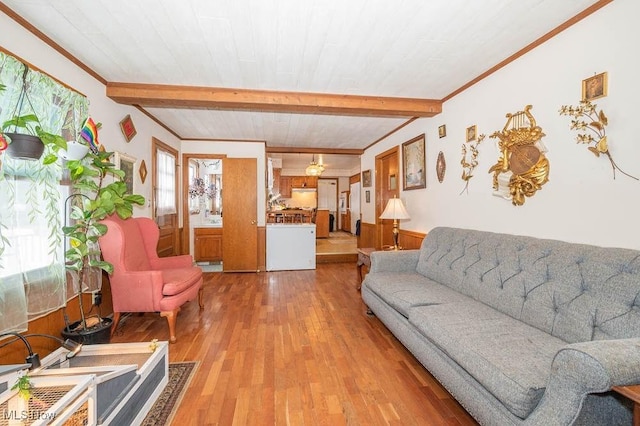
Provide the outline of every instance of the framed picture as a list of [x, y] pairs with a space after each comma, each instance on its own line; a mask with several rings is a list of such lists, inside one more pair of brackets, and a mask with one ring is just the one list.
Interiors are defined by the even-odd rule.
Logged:
[[365, 193], [365, 201], [366, 203], [370, 203], [370, 190], [366, 190]]
[[466, 142], [470, 142], [476, 140], [476, 125], [472, 125], [472, 126], [467, 127], [466, 132]]
[[371, 187], [372, 183], [371, 178], [371, 171], [370, 169], [362, 172], [362, 186], [365, 187]]
[[439, 138], [443, 138], [446, 137], [446, 125], [442, 125], [438, 127], [438, 132]]
[[426, 176], [425, 169], [426, 165], [425, 150], [425, 134], [422, 134], [402, 144], [403, 172], [403, 190], [408, 190], [424, 188], [426, 187]]
[[115, 167], [121, 170], [125, 173], [123, 180], [126, 185], [128, 194], [134, 194], [135, 168], [136, 162], [136, 158], [127, 155], [119, 152], [114, 152], [114, 162]]
[[608, 84], [607, 72], [604, 72], [583, 80], [582, 83], [582, 99], [588, 101], [596, 99], [607, 96], [608, 92], [607, 88]]
[[120, 128], [125, 138], [126, 142], [130, 142], [134, 138], [137, 133], [133, 122], [130, 115], [127, 115], [124, 119], [120, 121]]

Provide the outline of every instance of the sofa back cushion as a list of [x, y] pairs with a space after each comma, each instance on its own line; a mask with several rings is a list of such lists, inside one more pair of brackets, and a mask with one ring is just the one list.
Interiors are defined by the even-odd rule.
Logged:
[[513, 317], [571, 343], [599, 339], [640, 337], [640, 251], [615, 248], [607, 248], [520, 236], [454, 228], [435, 228], [424, 238], [416, 271], [429, 278], [469, 296]]

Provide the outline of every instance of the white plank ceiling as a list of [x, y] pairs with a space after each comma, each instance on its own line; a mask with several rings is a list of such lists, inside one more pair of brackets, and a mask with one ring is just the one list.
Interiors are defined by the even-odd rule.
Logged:
[[[593, 4], [596, 0], [305, 0], [2, 0], [5, 4], [109, 82], [145, 83], [378, 96], [441, 99]], [[410, 118], [365, 117], [181, 108], [145, 108], [182, 138], [199, 139], [262, 140], [270, 147], [330, 148], [363, 149]]]

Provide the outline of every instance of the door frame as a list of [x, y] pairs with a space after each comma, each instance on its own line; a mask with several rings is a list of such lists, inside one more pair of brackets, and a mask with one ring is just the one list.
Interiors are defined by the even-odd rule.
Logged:
[[[178, 170], [179, 166], [179, 150], [163, 142], [156, 137], [152, 137], [151, 156], [152, 166], [151, 181], [152, 179], [151, 200], [150, 206], [151, 208], [151, 215], [156, 224], [158, 219], [156, 212], [157, 196], [156, 192], [157, 186], [157, 151], [161, 150], [169, 153], [175, 157], [174, 183], [175, 187], [175, 200], [176, 212], [171, 225], [173, 229], [171, 238], [172, 240], [173, 254], [176, 255], [183, 253], [183, 247], [181, 247], [179, 217], [179, 185], [180, 179]], [[159, 226], [161, 234], [162, 234], [162, 227]]]
[[[376, 191], [375, 198], [376, 202], [375, 209], [376, 237], [376, 247], [380, 249], [383, 247], [383, 219], [379, 218], [386, 206], [385, 200], [383, 198], [383, 187], [387, 182], [390, 176], [382, 176], [382, 165], [384, 160], [391, 156], [395, 155], [397, 163], [396, 164], [399, 176], [400, 172], [400, 148], [398, 145], [375, 156], [375, 179]], [[395, 196], [399, 198], [400, 188], [400, 176], [397, 177]]]
[[[325, 178], [319, 177], [318, 181], [322, 180], [325, 181], [331, 181], [335, 183], [335, 204], [336, 208], [334, 220], [335, 230], [331, 229], [330, 232], [340, 231], [338, 225], [340, 213], [339, 204], [339, 197], [340, 193], [339, 188], [339, 178], [333, 177], [329, 178]], [[318, 206], [315, 207], [318, 208]]]
[[227, 157], [227, 155], [221, 154], [205, 154], [183, 153], [182, 156], [182, 202], [183, 224], [183, 236], [182, 241], [184, 249], [182, 253], [194, 255], [195, 253], [190, 253], [190, 217], [188, 199], [189, 190], [188, 192], [189, 182], [188, 183], [189, 170], [189, 161], [193, 159], [222, 159]]

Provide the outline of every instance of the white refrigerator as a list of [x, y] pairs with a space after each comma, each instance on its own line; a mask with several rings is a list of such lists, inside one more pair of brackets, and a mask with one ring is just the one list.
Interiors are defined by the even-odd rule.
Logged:
[[316, 228], [315, 224], [267, 224], [266, 229], [266, 271], [293, 270], [316, 269]]

